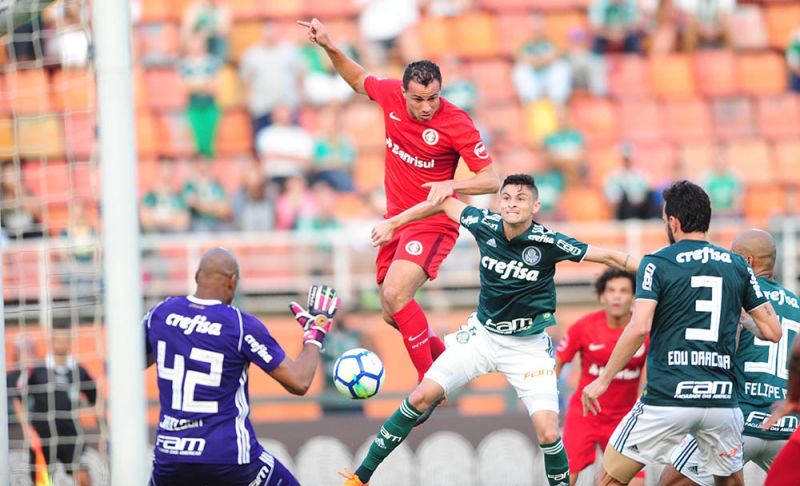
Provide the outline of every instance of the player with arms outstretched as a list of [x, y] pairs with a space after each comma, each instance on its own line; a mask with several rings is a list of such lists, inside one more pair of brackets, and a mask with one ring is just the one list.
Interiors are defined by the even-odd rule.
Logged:
[[637, 276], [636, 296], [631, 323], [626, 326], [604, 370], [598, 378], [584, 388], [582, 397], [584, 413], [601, 411], [598, 400], [614, 378], [641, 346], [649, 333], [651, 343], [647, 358], [647, 381], [645, 393], [616, 428], [605, 451], [600, 485], [627, 484], [648, 463], [667, 462], [674, 447], [690, 432], [697, 438], [701, 460], [718, 484], [741, 484], [743, 417], [736, 400], [733, 363], [738, 325], [742, 307], [752, 316], [758, 329], [767, 341], [778, 342], [781, 336], [780, 324], [772, 307], [761, 291], [752, 270], [741, 256], [706, 241], [711, 215], [710, 201], [703, 189], [689, 181], [678, 181], [665, 190], [663, 213], [670, 245], [642, 259]]
[[610, 437], [620, 420], [632, 407], [639, 395], [639, 386], [642, 379], [648, 341], [643, 344], [625, 368], [616, 375], [610, 386], [611, 392], [601, 398], [603, 413], [597, 416], [583, 416], [581, 408], [581, 393], [584, 387], [597, 377], [605, 367], [613, 349], [625, 326], [630, 320], [636, 279], [632, 273], [609, 267], [595, 282], [595, 290], [604, 309], [587, 314], [570, 327], [559, 343], [556, 353], [556, 377], [560, 375], [565, 364], [571, 362], [576, 354], [580, 355], [581, 374], [579, 384], [572, 397], [566, 415], [563, 432], [563, 442], [569, 458], [571, 484], [575, 484], [580, 472], [594, 463], [598, 446], [604, 451]]
[[565, 260], [598, 262], [634, 272], [638, 263], [625, 253], [593, 247], [560, 233], [549, 230], [531, 219], [541, 206], [534, 180], [528, 175], [511, 175], [502, 184], [499, 214], [469, 206], [451, 196], [439, 205], [423, 202], [377, 225], [373, 230], [373, 245], [379, 245], [391, 241], [394, 230], [408, 223], [441, 211], [473, 233], [480, 252], [480, 293], [477, 311], [471, 315], [466, 326], [448, 338], [449, 346], [434, 363], [422, 381], [381, 428], [366, 457], [355, 473], [347, 473], [347, 486], [359, 486], [367, 483], [378, 466], [409, 434], [418, 417], [446, 395], [479, 376], [494, 371], [503, 373], [527, 408], [543, 452], [547, 481], [552, 486], [567, 486], [569, 482], [568, 461], [559, 435], [558, 412], [558, 393], [552, 342], [545, 329], [555, 324], [555, 288], [554, 277], [557, 263]]
[[[467, 113], [441, 97], [442, 79], [438, 65], [426, 60], [411, 63], [406, 68], [402, 80], [384, 79], [368, 74], [364, 68], [345, 55], [331, 40], [322, 22], [315, 19], [308, 22], [297, 22], [307, 28], [309, 40], [324, 49], [336, 70], [355, 92], [366, 95], [382, 107], [384, 114], [386, 151], [385, 156], [385, 185], [387, 200], [387, 218], [394, 216], [422, 201], [438, 204], [455, 194], [486, 194], [498, 191], [499, 182], [490, 157], [473, 122]], [[379, 285], [384, 320], [402, 333], [404, 344], [421, 380], [433, 361], [444, 349], [443, 343], [430, 329], [425, 314], [414, 298], [416, 292], [428, 279], [435, 280], [440, 265], [452, 249], [458, 236], [458, 225], [440, 214], [405, 227], [378, 250], [376, 279]], [[475, 175], [464, 180], [453, 180], [460, 157]]]
[[[781, 322], [783, 336], [778, 344], [763, 341], [760, 333], [747, 316], [743, 316], [735, 362], [737, 397], [745, 420], [743, 432], [743, 458], [745, 463], [752, 461], [766, 472], [798, 426], [798, 415], [794, 414], [784, 417], [767, 430], [762, 430], [762, 423], [770, 415], [772, 403], [786, 396], [788, 380], [787, 355], [800, 329], [800, 301], [797, 296], [773, 280], [776, 260], [776, 246], [773, 237], [765, 231], [750, 228], [735, 237], [731, 249], [742, 256], [751, 266], [756, 275], [761, 290], [771, 302]], [[713, 478], [705, 469], [698, 456], [696, 439], [688, 435], [672, 455], [672, 463], [662, 474], [662, 486], [695, 485], [710, 486], [714, 484]]]
[[230, 305], [238, 285], [239, 271], [235, 257], [226, 249], [216, 248], [207, 252], [202, 258], [195, 276], [198, 290], [192, 295], [168, 298], [151, 309], [144, 318], [148, 364], [156, 362], [161, 410], [156, 438], [153, 471], [150, 484], [154, 486], [181, 484], [271, 486], [290, 486], [299, 484], [292, 474], [258, 442], [249, 415], [248, 376], [250, 363], [256, 364], [292, 394], [303, 395], [308, 390], [318, 365], [321, 345], [339, 305], [335, 290], [325, 286], [311, 286], [307, 311], [294, 302], [289, 307], [303, 328], [304, 347], [295, 361], [289, 357], [260, 320]]

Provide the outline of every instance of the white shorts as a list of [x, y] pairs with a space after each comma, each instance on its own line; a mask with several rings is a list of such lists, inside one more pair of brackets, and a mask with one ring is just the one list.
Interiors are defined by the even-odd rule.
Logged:
[[[697, 442], [692, 435], [687, 435], [673, 451], [671, 459], [672, 466], [684, 476], [701, 486], [711, 486], [715, 484], [714, 477], [702, 466], [697, 448]], [[744, 464], [752, 461], [764, 471], [767, 472], [775, 458], [787, 441], [783, 440], [769, 440], [743, 435], [743, 460]]]
[[625, 456], [644, 464], [661, 463], [668, 464], [673, 450], [688, 433], [696, 437], [698, 458], [709, 474], [726, 477], [739, 471], [743, 466], [742, 436], [743, 416], [740, 408], [715, 408], [681, 407], [647, 405], [638, 400], [631, 411], [622, 419], [609, 440], [609, 445]]
[[436, 360], [425, 376], [442, 386], [446, 394], [466, 384], [474, 378], [494, 371], [502, 373], [524, 403], [529, 414], [542, 410], [549, 410], [557, 413], [559, 409], [557, 383], [552, 341], [546, 333], [521, 337], [497, 335], [486, 330], [473, 313], [466, 326], [462, 326], [460, 330], [445, 337], [446, 350]]

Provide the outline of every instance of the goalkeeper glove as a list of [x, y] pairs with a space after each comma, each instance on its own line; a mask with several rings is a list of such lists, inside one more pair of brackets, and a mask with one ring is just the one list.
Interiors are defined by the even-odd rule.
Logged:
[[324, 285], [320, 286], [316, 285], [312, 285], [309, 290], [307, 307], [308, 311], [295, 302], [291, 302], [289, 307], [298, 323], [304, 328], [303, 337], [304, 343], [311, 343], [322, 349], [322, 343], [333, 322], [332, 320], [338, 309], [340, 300], [336, 294], [335, 289]]

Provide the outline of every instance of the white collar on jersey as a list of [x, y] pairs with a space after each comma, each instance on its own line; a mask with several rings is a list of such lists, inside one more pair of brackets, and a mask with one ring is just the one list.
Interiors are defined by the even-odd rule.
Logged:
[[200, 299], [193, 295], [187, 295], [186, 298], [190, 301], [196, 304], [209, 306], [212, 305], [222, 304], [222, 300], [210, 299]]

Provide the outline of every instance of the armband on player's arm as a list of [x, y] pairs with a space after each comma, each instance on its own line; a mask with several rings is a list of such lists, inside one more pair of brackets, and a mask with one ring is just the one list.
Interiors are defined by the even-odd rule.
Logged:
[[315, 345], [321, 349], [324, 339], [333, 323], [333, 318], [338, 310], [341, 301], [332, 287], [313, 285], [309, 288], [307, 310], [295, 302], [291, 302], [289, 307], [298, 323], [303, 327], [303, 339], [305, 344], [310, 343]]

